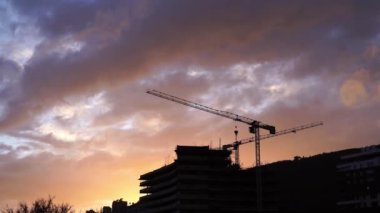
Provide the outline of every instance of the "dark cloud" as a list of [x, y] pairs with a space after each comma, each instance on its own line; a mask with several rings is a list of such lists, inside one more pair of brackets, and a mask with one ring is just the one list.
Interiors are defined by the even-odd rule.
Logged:
[[[115, 26], [121, 28], [118, 36], [99, 48], [94, 48], [97, 44], [89, 41], [98, 35], [88, 34], [78, 40], [85, 43], [81, 51], [67, 54], [63, 57], [59, 54], [40, 55], [39, 47], [27, 66], [21, 81], [23, 94], [11, 103], [12, 107], [0, 126], [5, 129], [10, 125], [18, 126], [58, 101], [63, 97], [122, 84], [142, 76], [149, 72], [170, 65], [177, 64], [185, 67], [194, 64], [204, 67], [220, 67], [240, 62], [266, 62], [300, 58], [302, 66], [295, 68], [295, 73], [309, 73], [329, 70], [328, 74], [347, 71], [348, 66], [361, 66], [361, 56], [367, 45], [374, 39], [378, 32], [376, 27], [379, 21], [379, 16], [376, 12], [379, 7], [377, 2], [361, 3], [357, 1], [313, 2], [284, 1], [273, 4], [262, 1], [241, 1], [237, 3], [228, 1], [204, 1], [200, 2], [186, 1], [154, 1], [147, 3], [131, 3], [123, 4], [119, 2], [101, 3], [96, 1], [66, 2], [57, 1], [30, 5], [29, 1], [21, 1], [15, 4], [16, 8], [37, 19], [37, 25], [48, 35], [40, 47], [65, 35], [78, 36], [101, 22], [101, 18], [108, 24], [109, 15], [101, 16], [107, 11], [116, 11], [112, 20], [120, 18], [119, 23], [126, 19], [130, 19], [128, 24]], [[138, 10], [143, 14], [133, 14], [134, 8], [146, 8]], [[131, 16], [122, 16], [119, 8]]]
[[21, 67], [14, 62], [10, 60], [7, 60], [1, 57], [0, 58], [0, 119], [6, 117], [6, 113], [5, 112], [7, 108], [7, 102], [13, 99], [14, 97], [18, 92], [18, 85], [17, 87], [18, 80], [21, 74]]
[[12, 147], [8, 145], [0, 143], [0, 151], [5, 152], [11, 151], [12, 149]]
[[17, 80], [17, 79], [21, 73], [21, 67], [13, 61], [5, 59], [1, 57], [0, 58], [0, 88], [4, 86], [5, 87], [9, 85], [6, 85]]

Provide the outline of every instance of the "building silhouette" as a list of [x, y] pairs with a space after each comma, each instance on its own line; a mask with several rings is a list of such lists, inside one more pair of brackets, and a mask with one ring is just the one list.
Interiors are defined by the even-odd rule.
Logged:
[[341, 163], [337, 165], [340, 188], [340, 193], [339, 200], [337, 203], [338, 207], [343, 211], [354, 209], [360, 209], [364, 211], [370, 209], [379, 209], [380, 203], [380, 169], [379, 171], [380, 163], [380, 147], [373, 146], [371, 147], [367, 147], [362, 149], [358, 152], [342, 156], [341, 159], [342, 159]]
[[107, 206], [104, 206], [102, 209], [102, 213], [112, 213], [112, 211], [111, 207]]
[[129, 211], [127, 209], [128, 207], [127, 201], [124, 201], [121, 199], [117, 200], [116, 200], [112, 202], [112, 213], [125, 213]]
[[[380, 145], [359, 149], [350, 149], [329, 153], [325, 153], [309, 157], [296, 157], [292, 160], [281, 161], [261, 166], [262, 180], [263, 212], [379, 212], [380, 200], [379, 178], [380, 164]], [[256, 212], [256, 183], [255, 168], [242, 169], [238, 166], [231, 163], [230, 156], [231, 152], [226, 150], [215, 150], [205, 146], [200, 147], [192, 146], [177, 146], [176, 153], [178, 158], [172, 163], [140, 176], [141, 193], [144, 194], [137, 203], [128, 207], [128, 212], [142, 212], [146, 213], [165, 212]]]
[[255, 200], [249, 195], [254, 194], [254, 190], [253, 186], [255, 182], [247, 176], [242, 174], [239, 168], [231, 164], [230, 155], [230, 151], [224, 150], [213, 150], [208, 147], [198, 147], [176, 146], [177, 159], [174, 163], [145, 174], [140, 177], [142, 188], [140, 192], [145, 194], [140, 200], [147, 212], [230, 212], [237, 209], [242, 212], [251, 212], [253, 207], [251, 203]]

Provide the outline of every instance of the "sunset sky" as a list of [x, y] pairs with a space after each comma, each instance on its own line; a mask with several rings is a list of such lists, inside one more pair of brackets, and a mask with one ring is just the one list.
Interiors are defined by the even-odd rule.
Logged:
[[[175, 145], [209, 145], [215, 148], [219, 146], [219, 137], [222, 144], [232, 143], [235, 137], [233, 131], [237, 125], [240, 140], [250, 136], [247, 125], [174, 103], [145, 93], [147, 89], [155, 89], [215, 108], [236, 113], [276, 126], [278, 130], [316, 121], [325, 121], [323, 126], [263, 141], [261, 156], [263, 163], [291, 159], [295, 156], [307, 156], [349, 148], [380, 144], [380, 1], [345, 0], [341, 1], [300, 1], [164, 0], [158, 1], [94, 0], [0, 0], [0, 208], [23, 201], [30, 202], [38, 198], [54, 195], [57, 201], [72, 203], [77, 211], [111, 204], [112, 200], [122, 198], [130, 202], [137, 202], [139, 195], [139, 176], [175, 160]], [[243, 167], [251, 167], [254, 162], [253, 143], [240, 147]]]

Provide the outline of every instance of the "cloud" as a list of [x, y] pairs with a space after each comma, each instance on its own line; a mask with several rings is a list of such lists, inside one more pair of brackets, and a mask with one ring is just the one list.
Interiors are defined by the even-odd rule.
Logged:
[[33, 54], [33, 49], [40, 41], [38, 38], [38, 31], [32, 24], [28, 23], [28, 19], [21, 15], [15, 12], [11, 6], [9, 1], [2, 1], [0, 4], [0, 9], [1, 13], [0, 18], [2, 21], [0, 25], [0, 43], [2, 51], [0, 53], [0, 57], [15, 61], [21, 66], [30, 59]]
[[[79, 160], [75, 159], [69, 159], [62, 155], [56, 155], [45, 152], [21, 158], [17, 158], [10, 154], [4, 154], [0, 151], [0, 158], [2, 163], [0, 165], [1, 172], [0, 177], [0, 182], [2, 186], [2, 192], [0, 195], [0, 205], [3, 209], [10, 199], [15, 199], [19, 201], [32, 201], [39, 197], [45, 197], [50, 194], [55, 196], [61, 202], [68, 202], [74, 205], [76, 209], [82, 209], [98, 207], [102, 204], [95, 201], [97, 200], [110, 200], [125, 196], [125, 193], [130, 194], [130, 199], [136, 200], [139, 188], [138, 183], [137, 174], [139, 170], [148, 170], [157, 155], [152, 152], [148, 155], [129, 155], [115, 156], [108, 152], [101, 151], [95, 152]], [[133, 158], [140, 158], [139, 162], [133, 162]], [[156, 162], [155, 167], [160, 166], [161, 162]], [[0, 146], [0, 150], [5, 147]], [[89, 196], [93, 198], [88, 200]]]
[[378, 83], [376, 89], [376, 94], [374, 98], [376, 101], [380, 101], [380, 83]]
[[[225, 0], [215, 5], [213, 1], [206, 1], [201, 3], [168, 1], [164, 3], [160, 2], [124, 3], [117, 2], [108, 4], [95, 1], [82, 1], [77, 4], [70, 2], [42, 2], [31, 5], [26, 0], [13, 4], [16, 9], [36, 19], [36, 25], [41, 28], [45, 39], [36, 49], [33, 57], [25, 68], [25, 73], [20, 82], [22, 86], [22, 94], [9, 104], [15, 106], [7, 110], [7, 116], [1, 123], [2, 130], [12, 126], [19, 126], [32, 119], [33, 115], [39, 113], [58, 102], [60, 98], [110, 87], [140, 78], [148, 73], [161, 68], [174, 65], [186, 67], [193, 64], [204, 67], [215, 66], [219, 67], [243, 61], [247, 62], [281, 60], [300, 57], [309, 63], [303, 72], [309, 73], [334, 64], [327, 58], [334, 58], [341, 63], [351, 60], [354, 53], [361, 50], [359, 46], [347, 47], [342, 57], [338, 55], [342, 45], [360, 36], [364, 39], [371, 39], [377, 34], [373, 27], [378, 15], [372, 7], [360, 7], [354, 10], [355, 1], [343, 5], [338, 2], [331, 4], [319, 3], [319, 8], [305, 3], [296, 4], [284, 2], [275, 5], [262, 2], [241, 2], [232, 4]], [[64, 56], [57, 54], [48, 54], [50, 43], [68, 37], [84, 44], [80, 49]], [[98, 26], [102, 32], [109, 32], [101, 27], [113, 20], [118, 20], [115, 27], [119, 29], [116, 37], [112, 39], [105, 35], [102, 45], [98, 45], [95, 33], [84, 33]], [[324, 13], [320, 13], [321, 6], [325, 8]], [[317, 65], [309, 60], [319, 61]], [[126, 16], [120, 11], [126, 11]], [[356, 32], [360, 28], [360, 35]]]
[[8, 145], [4, 144], [0, 144], [0, 154], [5, 154], [11, 151], [12, 149], [12, 147]]
[[[0, 186], [6, 186], [0, 200], [19, 199], [34, 199], [39, 190], [43, 197], [52, 192], [79, 204], [84, 196], [95, 200], [107, 200], [129, 195], [136, 201], [138, 194], [138, 175], [162, 166], [177, 144], [218, 146], [220, 137], [223, 144], [234, 141], [233, 129], [238, 126], [240, 138], [250, 137], [246, 125], [238, 123], [145, 94], [145, 89], [156, 89], [218, 109], [230, 111], [275, 125], [279, 130], [314, 121], [324, 120], [326, 125], [291, 136], [286, 136], [263, 143], [263, 160], [268, 162], [290, 158], [296, 155], [310, 155], [332, 150], [378, 143], [379, 111], [380, 83], [379, 60], [380, 31], [377, 27], [380, 19], [378, 1], [281, 1], [276, 3], [261, 1], [101, 1], [83, 0], [77, 1], [22, 0], [10, 2], [6, 9], [9, 14], [18, 15], [24, 22], [6, 26], [7, 32], [18, 32], [15, 40], [0, 38], [11, 50], [29, 51], [30, 55], [23, 59], [4, 56], [0, 60], [0, 132], [8, 135], [6, 143], [0, 143], [0, 170]], [[248, 145], [242, 148], [242, 161], [251, 166], [253, 147]], [[32, 41], [25, 42], [20, 32], [34, 32]], [[25, 186], [26, 179], [21, 177], [30, 177], [31, 185]], [[20, 47], [10, 48], [20, 42]]]

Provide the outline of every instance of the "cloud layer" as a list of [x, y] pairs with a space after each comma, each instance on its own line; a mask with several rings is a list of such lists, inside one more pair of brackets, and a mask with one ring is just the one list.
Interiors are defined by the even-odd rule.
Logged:
[[[258, 1], [103, 1], [52, 1], [44, 0], [34, 1], [20, 0], [1, 3], [0, 9], [9, 13], [1, 27], [0, 44], [12, 54], [0, 53], [0, 155], [1, 163], [0, 186], [5, 189], [0, 198], [0, 204], [22, 199], [28, 200], [50, 193], [63, 200], [68, 199], [80, 208], [121, 197], [135, 202], [138, 196], [138, 175], [169, 162], [175, 157], [173, 151], [177, 144], [218, 146], [220, 137], [223, 144], [234, 140], [233, 130], [236, 124], [240, 131], [240, 138], [249, 137], [246, 126], [172, 103], [145, 94], [145, 89], [157, 89], [216, 108], [237, 113], [273, 124], [282, 129], [313, 121], [325, 120], [324, 127], [303, 132], [295, 136], [285, 136], [263, 144], [263, 161], [268, 162], [289, 158], [295, 155], [310, 155], [333, 150], [369, 145], [378, 143], [380, 92], [379, 52], [380, 44], [380, 4], [376, 1], [282, 1], [278, 2]], [[242, 148], [244, 166], [253, 165], [252, 146]], [[78, 197], [69, 198], [73, 191]]]

